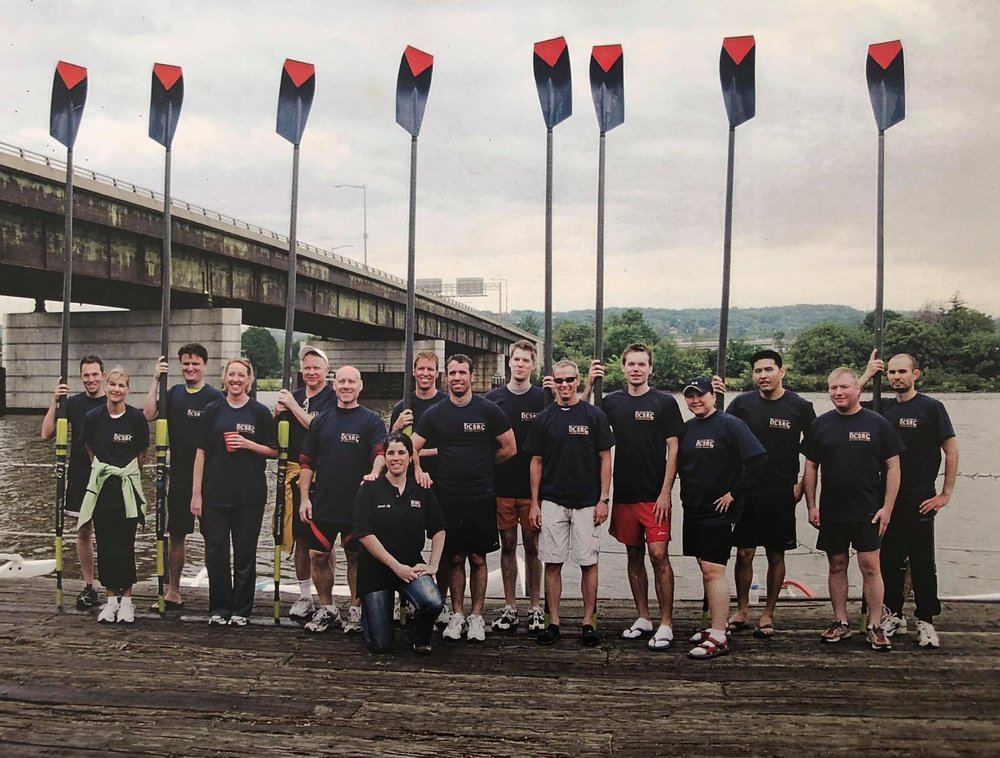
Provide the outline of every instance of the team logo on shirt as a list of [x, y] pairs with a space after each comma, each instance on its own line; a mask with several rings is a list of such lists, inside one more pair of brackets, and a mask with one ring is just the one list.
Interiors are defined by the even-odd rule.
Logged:
[[132, 442], [133, 438], [133, 434], [121, 433], [114, 433], [113, 438], [114, 443], [121, 443], [126, 444]]
[[464, 431], [467, 433], [481, 433], [486, 431], [486, 422], [464, 422]]
[[419, 500], [415, 499], [411, 499], [410, 506], [412, 508], [421, 508], [423, 503]]
[[531, 411], [521, 411], [521, 422], [529, 422], [534, 420], [538, 413]]
[[699, 439], [695, 441], [695, 449], [714, 449], [715, 445], [715, 441], [712, 437], [707, 439]]
[[899, 418], [899, 427], [904, 428], [918, 428], [918, 420], [915, 418]]
[[360, 444], [361, 440], [360, 435], [356, 433], [341, 432], [340, 441], [343, 443]]
[[770, 428], [773, 428], [785, 430], [791, 430], [791, 421], [787, 419], [775, 418], [769, 418], [769, 424]]
[[859, 432], [849, 432], [849, 441], [854, 442], [871, 442], [871, 433], [866, 431], [861, 431]]
[[380, 504], [376, 505], [376, 509], [389, 509], [392, 507], [391, 504], [387, 503], [382, 503], [384, 504]]
[[568, 425], [568, 434], [573, 435], [578, 435], [585, 436], [589, 435], [589, 425]]
[[237, 423], [235, 431], [242, 433], [253, 435], [255, 434], [255, 425], [251, 424], [241, 423]]
[[634, 413], [634, 421], [655, 422], [655, 412], [647, 410], [636, 410]]
[[186, 410], [186, 416], [189, 418], [200, 418], [203, 412], [199, 409], [192, 409], [190, 408]]

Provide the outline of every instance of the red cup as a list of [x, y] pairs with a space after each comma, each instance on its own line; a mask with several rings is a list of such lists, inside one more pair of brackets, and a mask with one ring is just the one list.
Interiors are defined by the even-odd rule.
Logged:
[[239, 432], [231, 431], [233, 432], [225, 432], [224, 435], [226, 446], [228, 452], [233, 452], [238, 449], [234, 443], [235, 439], [242, 436]]

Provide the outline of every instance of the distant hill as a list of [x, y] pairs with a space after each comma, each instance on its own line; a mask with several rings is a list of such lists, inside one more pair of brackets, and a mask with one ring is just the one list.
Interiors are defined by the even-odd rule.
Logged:
[[[834, 322], [855, 325], [862, 322], [866, 312], [847, 306], [827, 304], [801, 304], [797, 305], [756, 308], [732, 308], [729, 317], [729, 336], [733, 339], [772, 338], [777, 331], [783, 333], [786, 338], [792, 338], [814, 325], [825, 322]], [[646, 321], [661, 336], [670, 335], [681, 341], [704, 339], [710, 339], [718, 334], [719, 322], [719, 309], [686, 309], [636, 308], [643, 313]], [[552, 313], [554, 322], [565, 321], [585, 323], [593, 322], [594, 310], [576, 310]], [[513, 324], [530, 317], [542, 324], [543, 313], [539, 311], [519, 310], [505, 315]], [[605, 318], [621, 313], [626, 308], [607, 308]]]

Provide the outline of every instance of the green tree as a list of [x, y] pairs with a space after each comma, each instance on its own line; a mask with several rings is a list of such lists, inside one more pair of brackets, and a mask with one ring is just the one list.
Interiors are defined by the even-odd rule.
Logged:
[[254, 371], [257, 378], [271, 378], [280, 376], [281, 368], [281, 357], [277, 342], [268, 330], [260, 327], [249, 327], [243, 334], [241, 338], [241, 348], [254, 367]]
[[594, 325], [564, 321], [560, 321], [553, 326], [553, 360], [557, 361], [565, 359], [573, 360], [580, 366], [582, 371], [589, 367], [594, 351]]
[[642, 342], [653, 348], [658, 340], [657, 334], [644, 318], [642, 311], [635, 309], [626, 309], [622, 313], [611, 316], [604, 324], [604, 353], [607, 360], [620, 358], [623, 351], [629, 344], [636, 342]]
[[515, 323], [515, 327], [534, 335], [540, 335], [542, 331], [543, 325], [540, 319], [534, 313], [528, 313], [523, 316]]
[[837, 323], [824, 323], [806, 330], [799, 336], [794, 345], [792, 351], [797, 372], [802, 374], [825, 375], [838, 366], [845, 365], [858, 369], [862, 368], [866, 364], [871, 351], [871, 338], [859, 328]]

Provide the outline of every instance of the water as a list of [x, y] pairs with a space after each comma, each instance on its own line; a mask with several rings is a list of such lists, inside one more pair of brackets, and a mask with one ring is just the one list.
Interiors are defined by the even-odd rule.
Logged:
[[[1000, 459], [995, 431], [1000, 425], [1000, 396], [996, 395], [937, 395], [948, 407], [960, 445], [960, 475], [951, 504], [937, 516], [937, 560], [942, 597], [1000, 592], [1000, 549], [996, 546], [1000, 529]], [[51, 558], [54, 487], [52, 444], [39, 438], [41, 416], [10, 416], [0, 419], [0, 448], [4, 465], [0, 468], [0, 552], [19, 552], [26, 558]], [[806, 522], [804, 503], [799, 505], [798, 534], [800, 546], [786, 555], [788, 578], [804, 583], [820, 595], [826, 595], [826, 556], [815, 550], [816, 531]], [[605, 533], [600, 564], [600, 597], [630, 598], [626, 574], [625, 549]], [[669, 548], [676, 577], [678, 599], [701, 597], [701, 580], [694, 559], [680, 556], [682, 520], [679, 496], [675, 488], [673, 532], [677, 536]], [[274, 462], [269, 463], [270, 494], [258, 556], [258, 573], [265, 578], [272, 574], [273, 549], [269, 527], [274, 500]], [[154, 529], [151, 517], [148, 527], [138, 535], [139, 577], [155, 577]], [[73, 540], [68, 528], [64, 551], [67, 588], [76, 589], [79, 575]], [[199, 533], [188, 538], [188, 564], [184, 575], [193, 577], [203, 564], [203, 545]], [[565, 592], [568, 597], [579, 596], [577, 573], [572, 566], [565, 567]], [[825, 394], [807, 394], [819, 414], [832, 408]], [[369, 406], [387, 418], [392, 402], [375, 400]], [[757, 558], [756, 573], [763, 584], [767, 562], [762, 555]], [[294, 580], [291, 560], [282, 561], [282, 578]], [[150, 503], [154, 502], [151, 467], [147, 467], [146, 488]], [[852, 561], [852, 594], [860, 587], [860, 578]], [[276, 393], [261, 393], [259, 400], [273, 405]], [[498, 567], [498, 552], [490, 555], [490, 569]]]

